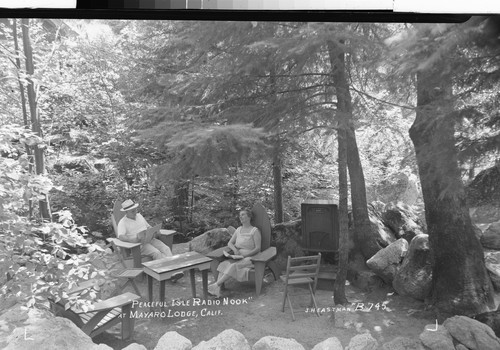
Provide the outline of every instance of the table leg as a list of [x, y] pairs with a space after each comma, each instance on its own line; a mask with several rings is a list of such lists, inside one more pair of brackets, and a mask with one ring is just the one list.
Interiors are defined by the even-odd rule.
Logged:
[[202, 270], [202, 277], [203, 295], [205, 300], [208, 300], [208, 270]]
[[161, 307], [162, 309], [164, 308], [165, 292], [165, 280], [161, 281], [160, 282], [160, 294], [159, 298]]
[[148, 297], [150, 302], [152, 302], [153, 296], [153, 277], [149, 275], [148, 276]]
[[190, 274], [191, 285], [192, 293], [193, 298], [196, 298], [196, 293], [195, 276], [195, 272], [193, 268], [192, 268], [189, 270]]

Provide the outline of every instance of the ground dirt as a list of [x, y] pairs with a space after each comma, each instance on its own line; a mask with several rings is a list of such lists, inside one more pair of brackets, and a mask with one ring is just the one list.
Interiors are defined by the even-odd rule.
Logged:
[[[257, 299], [254, 284], [228, 281], [220, 299], [209, 297], [208, 302], [213, 305], [203, 305], [201, 275], [198, 271], [196, 277], [197, 296], [201, 299], [192, 299], [190, 281], [188, 275], [175, 283], [166, 282], [166, 300], [169, 304], [163, 311], [159, 306], [152, 309], [157, 314], [148, 314], [150, 309], [147, 305], [133, 308], [136, 313], [134, 341], [121, 341], [119, 335], [119, 328], [114, 328], [109, 332], [94, 338], [94, 342], [107, 344], [115, 349], [121, 349], [133, 342], [142, 344], [148, 349], [154, 349], [159, 339], [168, 331], [174, 331], [191, 340], [193, 346], [210, 339], [226, 329], [233, 329], [243, 333], [251, 346], [262, 337], [270, 335], [294, 339], [310, 350], [318, 343], [330, 337], [337, 337], [345, 348], [349, 344], [351, 337], [368, 331], [381, 345], [399, 336], [417, 339], [425, 327], [436, 323], [436, 316], [432, 310], [425, 310], [424, 303], [413, 299], [399, 296], [389, 288], [381, 288], [371, 292], [362, 291], [351, 286], [346, 286], [346, 295], [349, 303], [344, 306], [334, 305], [331, 286], [323, 280], [316, 294], [317, 302], [321, 312], [319, 318], [314, 312], [304, 312], [310, 301], [307, 290], [298, 288], [291, 293], [297, 296], [292, 297], [296, 320], [292, 321], [290, 309], [287, 304], [284, 312], [281, 311], [284, 286], [282, 280], [274, 281], [271, 274], [267, 276], [261, 295]], [[138, 283], [143, 297], [143, 301], [147, 301], [147, 284], [145, 278]], [[155, 283], [153, 301], [158, 301], [159, 284]], [[174, 253], [181, 252], [184, 248], [174, 246]], [[184, 306], [172, 305], [173, 301], [184, 302]], [[196, 315], [181, 316], [181, 312], [190, 312]], [[213, 278], [209, 273], [209, 283]]]

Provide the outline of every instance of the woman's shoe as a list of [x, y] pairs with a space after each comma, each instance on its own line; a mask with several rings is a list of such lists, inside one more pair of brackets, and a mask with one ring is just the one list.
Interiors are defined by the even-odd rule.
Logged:
[[221, 289], [219, 285], [216, 284], [218, 283], [214, 283], [208, 286], [208, 290], [209, 294], [213, 295], [217, 297], [220, 297], [220, 291]]
[[180, 272], [175, 274], [170, 278], [170, 280], [173, 284], [174, 283], [181, 278], [184, 277], [184, 273], [182, 272]]

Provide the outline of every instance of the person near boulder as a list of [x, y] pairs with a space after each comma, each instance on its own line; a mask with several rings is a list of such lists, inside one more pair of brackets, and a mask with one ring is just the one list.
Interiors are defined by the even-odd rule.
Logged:
[[[120, 240], [132, 243], [140, 243], [141, 241], [139, 234], [145, 230], [151, 227], [140, 213], [138, 213], [138, 208], [139, 204], [128, 199], [121, 204], [122, 208], [120, 210], [126, 214], [119, 222], [117, 226], [117, 236]], [[154, 260], [172, 256], [172, 253], [169, 247], [160, 240], [154, 237], [148, 242], [141, 244], [141, 255], [149, 256]], [[174, 282], [185, 275], [181, 272], [172, 276], [171, 280]]]
[[259, 229], [251, 225], [252, 213], [250, 210], [241, 210], [239, 216], [240, 220], [242, 224], [234, 233], [228, 244], [233, 254], [229, 256], [229, 259], [222, 262], [218, 265], [219, 276], [216, 282], [208, 286], [208, 290], [210, 294], [220, 297], [220, 290], [223, 283], [230, 278], [234, 278], [238, 281], [248, 281], [249, 270], [254, 266], [250, 258], [261, 251], [261, 234]]

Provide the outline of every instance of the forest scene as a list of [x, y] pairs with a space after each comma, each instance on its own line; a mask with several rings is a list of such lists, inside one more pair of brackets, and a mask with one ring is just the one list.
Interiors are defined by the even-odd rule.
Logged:
[[[240, 333], [226, 335], [233, 343], [211, 348], [280, 349], [500, 349], [500, 338], [500, 198], [500, 18], [475, 16], [464, 22], [422, 23], [206, 21], [0, 18], [0, 339], [1, 349], [41, 348], [38, 342], [27, 343], [26, 325], [54, 318], [51, 303], [63, 301], [64, 308], [86, 313], [121, 290], [113, 273], [119, 266], [120, 249], [109, 243], [116, 235], [111, 220], [115, 202], [130, 199], [139, 204], [140, 212], [148, 222], [174, 232], [172, 253], [208, 251], [228, 244], [227, 226], [239, 227], [238, 213], [258, 202], [264, 207], [271, 221], [271, 245], [277, 252], [273, 260], [283, 273], [288, 258], [310, 254], [302, 245], [301, 205], [308, 200], [327, 200], [338, 205], [338, 251], [322, 254], [323, 262], [334, 270], [336, 275], [317, 291], [318, 303], [338, 311], [324, 310], [321, 315], [298, 313], [293, 323], [288, 310], [281, 312], [282, 280], [265, 275], [262, 295], [256, 298], [254, 286], [229, 284], [225, 295], [246, 305], [221, 310], [225, 317], [183, 317], [172, 319], [149, 317], [135, 320], [134, 340], [119, 340], [119, 328], [82, 341], [80, 348], [145, 349], [210, 349], [206, 342], [232, 328]], [[167, 299], [191, 300], [188, 275], [176, 283], [167, 282]], [[294, 339], [301, 344], [259, 345], [260, 339], [268, 335]], [[75, 349], [76, 343], [54, 345], [52, 335], [42, 342], [50, 349]], [[389, 321], [385, 324], [376, 312], [358, 312], [372, 301]], [[66, 292], [87, 281], [99, 281], [78, 295]], [[141, 300], [145, 301], [147, 282], [138, 278]], [[173, 338], [162, 338], [168, 332], [178, 332]], [[187, 346], [176, 336], [191, 339]]]

